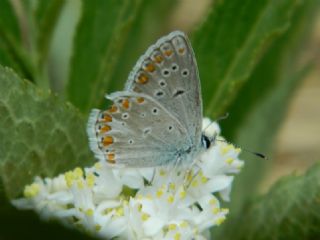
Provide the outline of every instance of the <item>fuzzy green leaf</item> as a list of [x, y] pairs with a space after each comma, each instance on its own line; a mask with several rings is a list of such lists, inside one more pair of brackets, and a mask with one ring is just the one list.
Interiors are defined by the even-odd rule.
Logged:
[[56, 221], [43, 221], [37, 213], [31, 210], [27, 211], [22, 211], [17, 209], [8, 202], [1, 202], [0, 198], [0, 225], [4, 227], [2, 227], [0, 233], [0, 239], [5, 240], [31, 239], [35, 240], [40, 239], [52, 240], [56, 239], [81, 240], [92, 240], [97, 238], [90, 237], [75, 229], [66, 228], [66, 227]]
[[205, 104], [206, 114], [216, 117], [225, 113], [226, 109], [237, 94], [243, 84], [249, 77], [259, 57], [269, 43], [288, 28], [293, 11], [297, 5], [298, 0], [261, 0], [227, 1], [219, 0], [214, 3], [213, 10], [206, 21], [193, 36], [193, 45], [197, 56], [201, 80], [206, 85], [203, 89], [203, 96]]
[[0, 66], [0, 162], [0, 177], [5, 189], [7, 196], [11, 198], [16, 197], [21, 193], [24, 186], [32, 181], [36, 175], [50, 177], [79, 165], [82, 166], [94, 162], [88, 148], [87, 137], [85, 131], [85, 120], [74, 107], [69, 104], [64, 104], [58, 97], [52, 96], [49, 93], [38, 90], [30, 83], [22, 80], [11, 70]]
[[283, 178], [275, 184], [267, 194], [254, 202], [247, 205], [237, 217], [232, 219], [228, 225], [228, 231], [224, 231], [224, 237], [219, 239], [256, 240], [279, 239], [302, 240], [300, 239], [308, 240], [319, 239], [320, 235], [320, 164], [318, 163], [312, 167], [305, 175], [301, 176], [292, 175]]

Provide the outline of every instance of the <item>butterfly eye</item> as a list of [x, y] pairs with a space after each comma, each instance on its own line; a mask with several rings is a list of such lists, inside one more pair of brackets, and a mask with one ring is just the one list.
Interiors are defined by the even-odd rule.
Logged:
[[170, 125], [168, 128], [168, 131], [172, 131], [173, 130], [173, 126]]
[[130, 145], [134, 143], [135, 142], [131, 139], [129, 139], [128, 142]]

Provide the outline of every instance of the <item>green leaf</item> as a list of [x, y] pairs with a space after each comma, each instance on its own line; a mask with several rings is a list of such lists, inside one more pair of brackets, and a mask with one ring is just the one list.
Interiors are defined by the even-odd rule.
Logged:
[[42, 221], [37, 213], [31, 210], [27, 211], [22, 211], [15, 208], [9, 203], [0, 201], [0, 225], [4, 227], [2, 227], [0, 233], [0, 239], [6, 240], [31, 239], [35, 240], [38, 239], [53, 239], [84, 240], [97, 239], [95, 238], [91, 238], [88, 236], [75, 229], [67, 228], [60, 223], [53, 221], [48, 222], [46, 221]]
[[46, 59], [48, 54], [49, 48], [52, 38], [53, 33], [55, 28], [61, 12], [66, 2], [65, 0], [56, 0], [54, 1], [38, 1], [38, 5], [35, 12], [35, 19], [37, 27], [37, 41], [38, 57], [38, 61], [39, 67], [43, 67], [44, 62]]
[[48, 93], [37, 89], [29, 82], [21, 80], [11, 69], [0, 67], [0, 148], [0, 177], [5, 189], [7, 196], [11, 198], [17, 197], [21, 193], [24, 186], [32, 181], [36, 175], [50, 177], [79, 165], [83, 166], [94, 162], [88, 148], [87, 137], [85, 131], [85, 125], [86, 119], [73, 107], [69, 104], [64, 104], [59, 98]]
[[[159, 38], [164, 35], [168, 34], [169, 30], [167, 28], [171, 15], [177, 4], [177, 0], [163, 0], [161, 1], [144, 1], [141, 5], [139, 9], [130, 31], [127, 37], [126, 42], [122, 49], [116, 66], [108, 87], [105, 91], [109, 90], [109, 92], [122, 90], [130, 72], [140, 56], [146, 51], [147, 47], [154, 43]], [[97, 96], [98, 99], [101, 99], [101, 96]]]
[[19, 42], [21, 38], [19, 24], [10, 0], [4, 0], [0, 1], [0, 11], [1, 15], [0, 22], [0, 29], [1, 37], [5, 37], [8, 39], [13, 40]]
[[19, 66], [15, 61], [14, 56], [7, 47], [6, 43], [0, 37], [0, 64], [4, 65], [5, 66], [9, 66], [13, 68], [19, 73], [21, 73], [21, 70]]
[[261, 0], [227, 1], [220, 0], [215, 1], [213, 10], [205, 22], [193, 36], [193, 44], [197, 57], [201, 79], [205, 86], [203, 89], [203, 96], [205, 104], [206, 114], [215, 117], [223, 115], [229, 105], [237, 94], [241, 87], [248, 79], [255, 65], [263, 51], [265, 51], [268, 44], [289, 27], [292, 12], [296, 8], [298, 0]]
[[35, 82], [40, 87], [44, 89], [48, 89], [50, 88], [48, 72], [48, 55], [54, 32], [62, 10], [65, 4], [65, 0], [48, 1], [34, 0], [17, 1], [17, 4], [21, 10], [21, 18], [24, 23], [23, 25], [24, 31], [24, 36], [28, 52], [28, 60], [32, 66], [31, 76], [28, 76], [28, 79]]
[[231, 116], [226, 120], [221, 122], [224, 136], [230, 141], [251, 150], [264, 153], [269, 157], [270, 161], [265, 161], [249, 154], [245, 154], [246, 165], [240, 175], [236, 180], [233, 196], [236, 200], [232, 202], [232, 210], [233, 212], [244, 203], [247, 198], [253, 194], [260, 180], [262, 179], [264, 170], [272, 161], [272, 151], [274, 144], [276, 134], [286, 114], [292, 96], [310, 68], [310, 62], [305, 63], [301, 62], [301, 56], [306, 50], [306, 44], [307, 40], [310, 36], [310, 30], [314, 17], [319, 5], [309, 2], [296, 9], [291, 26], [285, 34], [274, 42], [269, 50], [265, 54], [254, 70], [251, 76], [244, 85], [228, 110]]
[[255, 240], [273, 239], [308, 240], [319, 239], [320, 233], [320, 164], [318, 163], [309, 169], [305, 175], [301, 176], [292, 175], [283, 178], [275, 184], [267, 194], [254, 202], [247, 205], [237, 217], [232, 219], [228, 225], [228, 231], [225, 231], [222, 239]]
[[80, 16], [81, 12], [82, 2], [80, 1], [67, 1], [61, 13], [54, 32], [52, 42], [50, 46], [48, 61], [48, 67], [50, 79], [50, 83], [51, 89], [55, 92], [64, 94], [66, 84], [68, 80], [69, 68], [70, 60], [72, 52], [73, 41]]
[[0, 1], [0, 17], [1, 15], [0, 22], [0, 64], [7, 66], [13, 67], [17, 71], [22, 74], [22, 68], [15, 62], [17, 61], [16, 50], [21, 43], [21, 40], [19, 24], [13, 8], [9, 0]]
[[[320, 6], [311, 2], [307, 4], [301, 5], [297, 10], [294, 15], [292, 23], [286, 34], [274, 42], [269, 50], [263, 57], [229, 109], [230, 117], [226, 120], [221, 122], [224, 135], [232, 142], [251, 150], [264, 153], [270, 158], [267, 161], [258, 159], [257, 157], [247, 154], [242, 158], [246, 159], [245, 166], [240, 174], [235, 180], [231, 199], [233, 199], [230, 205], [230, 218], [237, 216], [245, 203], [249, 199], [254, 195], [261, 179], [266, 168], [272, 161], [272, 151], [275, 141], [275, 137], [280, 126], [285, 116], [292, 96], [312, 65], [308, 62], [301, 62], [301, 55], [306, 49], [306, 41], [310, 36], [310, 30], [315, 14]], [[215, 230], [216, 237], [220, 239], [229, 239], [224, 237], [233, 226], [229, 224], [229, 219], [221, 228]]]
[[[0, 12], [1, 16], [0, 21], [0, 64], [11, 67], [17, 72], [30, 80], [33, 80], [37, 70], [33, 61], [33, 56], [27, 52], [28, 39], [26, 29], [26, 24], [25, 19], [22, 12], [23, 7], [21, 1], [14, 1], [4, 0], [0, 2]], [[18, 18], [15, 13], [19, 11], [20, 21], [23, 29], [20, 29]], [[15, 6], [16, 10], [14, 10], [13, 5]], [[23, 34], [19, 32], [23, 32]]]
[[72, 103], [83, 111], [88, 111], [93, 105], [97, 103], [97, 99], [104, 95], [116, 65], [119, 61], [120, 54], [137, 13], [137, 11], [143, 2], [142, 0], [112, 0], [108, 1], [96, 0], [90, 1], [83, 1], [83, 11], [78, 28], [74, 44], [74, 53], [71, 61], [69, 81], [67, 85], [67, 97]]

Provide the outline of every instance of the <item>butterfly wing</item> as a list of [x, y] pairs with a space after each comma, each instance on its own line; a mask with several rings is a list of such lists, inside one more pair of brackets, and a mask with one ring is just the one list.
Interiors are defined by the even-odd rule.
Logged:
[[185, 34], [179, 31], [175, 31], [160, 39], [146, 51], [146, 52], [138, 61], [133, 70], [130, 74], [126, 84], [126, 90], [146, 94], [155, 99], [167, 109], [171, 114], [175, 116], [186, 129], [189, 137], [195, 148], [199, 146], [200, 142], [202, 126], [202, 105], [200, 84], [197, 66], [194, 54], [190, 43]]
[[96, 109], [91, 112], [87, 128], [90, 142], [90, 146], [98, 159], [117, 166], [138, 167], [146, 167], [164, 165], [175, 160], [179, 151], [188, 145], [187, 131], [175, 116], [174, 116], [165, 108], [151, 97], [145, 94], [139, 94], [127, 91], [117, 92], [106, 97], [114, 102], [110, 109], [102, 111]]

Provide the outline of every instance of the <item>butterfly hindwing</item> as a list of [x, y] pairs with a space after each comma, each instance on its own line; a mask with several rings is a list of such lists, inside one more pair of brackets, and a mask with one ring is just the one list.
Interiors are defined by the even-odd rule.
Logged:
[[90, 145], [95, 154], [98, 159], [108, 162], [113, 165], [133, 167], [146, 167], [166, 164], [175, 157], [177, 150], [184, 146], [187, 138], [187, 131], [174, 116], [167, 111], [163, 106], [149, 96], [144, 94], [139, 94], [125, 91], [111, 94], [107, 97], [114, 102], [110, 109], [105, 111], [95, 110], [92, 111], [88, 125], [88, 133], [90, 137]]

